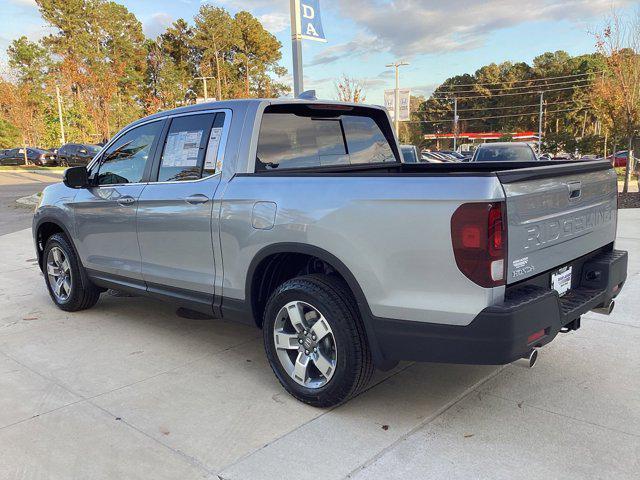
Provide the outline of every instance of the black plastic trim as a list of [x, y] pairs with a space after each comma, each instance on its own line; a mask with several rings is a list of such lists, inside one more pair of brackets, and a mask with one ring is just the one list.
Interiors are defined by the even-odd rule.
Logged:
[[[382, 354], [372, 323], [373, 316], [362, 289], [352, 273], [344, 263], [334, 255], [323, 249], [306, 244], [284, 242], [269, 245], [258, 252], [253, 259], [247, 272], [245, 288], [245, 304], [243, 308], [245, 318], [255, 319], [253, 300], [253, 277], [261, 262], [272, 255], [282, 253], [298, 253], [313, 256], [327, 263], [337, 271], [344, 279], [355, 297], [358, 309], [364, 324], [367, 338], [376, 366], [383, 369], [389, 368], [390, 364]], [[225, 314], [225, 308], [229, 299], [225, 297], [223, 301], [223, 317]]]
[[501, 183], [505, 184], [563, 176], [568, 176], [612, 169], [611, 163], [606, 160], [598, 160], [596, 161], [577, 161], [566, 164], [558, 164], [561, 162], [556, 162], [556, 164], [517, 169], [511, 169], [504, 171], [500, 171], [496, 173]]
[[[552, 341], [564, 326], [574, 329], [582, 314], [605, 304], [618, 295], [626, 279], [628, 258], [627, 252], [614, 250], [609, 252], [597, 253], [583, 264], [581, 272], [600, 271], [598, 284], [582, 280], [579, 286], [564, 297], [559, 297], [557, 293], [548, 287], [530, 284], [508, 289], [504, 303], [487, 307], [467, 326], [457, 326], [377, 318], [372, 319], [374, 334], [386, 359], [466, 364], [484, 364], [491, 365], [508, 364], [524, 356], [535, 347], [540, 347]], [[544, 336], [532, 344], [528, 343], [528, 336], [541, 330], [545, 331]]]

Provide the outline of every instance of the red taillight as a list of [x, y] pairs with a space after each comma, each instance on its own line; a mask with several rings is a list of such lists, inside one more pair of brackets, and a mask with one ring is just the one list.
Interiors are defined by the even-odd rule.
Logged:
[[504, 209], [504, 202], [492, 202], [490, 203], [470, 203], [461, 205], [453, 214], [451, 222], [451, 231], [454, 254], [459, 269], [471, 280], [484, 287], [493, 287], [505, 284], [505, 266], [507, 233], [503, 219]]

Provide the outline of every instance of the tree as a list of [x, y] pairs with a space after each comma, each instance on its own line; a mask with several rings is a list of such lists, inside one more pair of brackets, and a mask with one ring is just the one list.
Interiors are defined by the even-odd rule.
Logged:
[[365, 88], [362, 82], [358, 79], [343, 74], [335, 83], [335, 88], [338, 100], [343, 102], [364, 103], [366, 100]]
[[595, 33], [597, 50], [606, 58], [607, 72], [597, 80], [593, 90], [594, 105], [604, 117], [608, 119], [613, 129], [618, 131], [626, 137], [629, 153], [625, 175], [623, 193], [627, 193], [633, 167], [633, 147], [634, 137], [640, 128], [640, 9], [634, 18], [627, 21], [622, 19], [614, 12], [612, 16], [606, 23], [601, 32]]
[[59, 60], [54, 67], [54, 74], [63, 86], [64, 94], [74, 96], [72, 101], [84, 104], [93, 121], [93, 130], [103, 139], [109, 138], [114, 129], [118, 129], [140, 115], [142, 107], [146, 51], [141, 22], [123, 6], [106, 0], [37, 0], [42, 17], [55, 31], [44, 39], [44, 43]]
[[[234, 18], [239, 36], [236, 48], [235, 61], [242, 66], [244, 81], [243, 97], [251, 97], [251, 77], [255, 77], [258, 81], [253, 87], [257, 94], [260, 89], [260, 80], [269, 79], [268, 73], [273, 72], [279, 75], [285, 73], [278, 63], [282, 58], [281, 50], [282, 46], [275, 36], [268, 32], [256, 18], [248, 12], [242, 11], [236, 14]], [[260, 96], [271, 96], [269, 92]]]
[[237, 25], [227, 11], [221, 7], [214, 7], [208, 4], [203, 4], [195, 18], [194, 45], [198, 49], [201, 60], [199, 67], [199, 73], [203, 76], [215, 75], [217, 96], [218, 100], [228, 97], [230, 93], [229, 86], [230, 66], [233, 60], [233, 52], [240, 42], [240, 32]]

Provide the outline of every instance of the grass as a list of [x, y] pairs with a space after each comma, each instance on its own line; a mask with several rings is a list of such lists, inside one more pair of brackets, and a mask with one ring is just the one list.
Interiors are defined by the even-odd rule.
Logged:
[[28, 166], [21, 165], [17, 166], [0, 166], [0, 171], [14, 171], [19, 170], [30, 171], [34, 170], [49, 171], [60, 171], [60, 172], [64, 171], [68, 167], [62, 167], [58, 166], [54, 167], [46, 167], [30, 165]]

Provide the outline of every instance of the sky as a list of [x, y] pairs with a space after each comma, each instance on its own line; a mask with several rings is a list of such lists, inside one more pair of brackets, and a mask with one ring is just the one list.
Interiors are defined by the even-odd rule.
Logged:
[[[304, 41], [303, 52], [305, 89], [316, 89], [319, 98], [335, 98], [335, 79], [342, 75], [359, 79], [365, 86], [367, 102], [382, 104], [385, 89], [394, 88], [394, 72], [384, 66], [399, 59], [411, 63], [401, 69], [401, 86], [411, 88], [413, 93], [427, 95], [439, 84], [450, 76], [473, 72], [482, 66], [493, 62], [514, 61], [531, 62], [535, 56], [547, 51], [564, 50], [573, 55], [593, 52], [595, 42], [592, 34], [615, 7], [622, 14], [631, 13], [640, 4], [639, 0], [541, 0], [535, 1], [515, 0], [320, 0], [326, 43]], [[232, 14], [240, 10], [247, 10], [257, 17], [283, 44], [282, 65], [291, 71], [291, 35], [289, 27], [289, 0], [118, 0], [138, 17], [147, 36], [154, 38], [176, 19], [183, 18], [191, 23], [201, 4], [206, 3], [227, 8]], [[0, 64], [6, 64], [6, 49], [12, 39], [24, 35], [35, 40], [47, 34], [47, 29], [39, 14], [34, 0], [0, 0]], [[292, 79], [288, 76], [283, 80], [290, 84]]]

